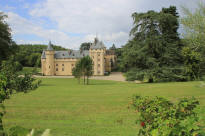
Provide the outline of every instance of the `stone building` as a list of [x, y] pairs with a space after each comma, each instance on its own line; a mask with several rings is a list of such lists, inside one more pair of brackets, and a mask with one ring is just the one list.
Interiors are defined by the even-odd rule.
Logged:
[[103, 42], [98, 40], [98, 38], [95, 38], [94, 43], [91, 44], [90, 49], [91, 50], [86, 50], [82, 51], [78, 50], [56, 51], [52, 48], [51, 42], [49, 42], [48, 48], [44, 51], [43, 52], [41, 58], [41, 62], [42, 74], [45, 75], [49, 76], [60, 75], [62, 76], [67, 75], [72, 75], [72, 70], [75, 66], [75, 63], [81, 58], [88, 55], [92, 58], [93, 62], [93, 75], [104, 75], [105, 72], [111, 72], [112, 68], [115, 65], [116, 61], [116, 57], [113, 51], [106, 50], [106, 48], [103, 43]]

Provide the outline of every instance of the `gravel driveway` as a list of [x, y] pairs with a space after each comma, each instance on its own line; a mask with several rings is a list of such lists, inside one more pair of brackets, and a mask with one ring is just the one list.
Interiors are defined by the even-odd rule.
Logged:
[[[110, 80], [117, 81], [121, 81], [125, 82], [125, 78], [121, 72], [113, 72], [108, 76], [94, 76], [90, 77], [90, 79], [103, 80]], [[45, 78], [75, 78], [72, 76], [36, 76], [34, 77]]]

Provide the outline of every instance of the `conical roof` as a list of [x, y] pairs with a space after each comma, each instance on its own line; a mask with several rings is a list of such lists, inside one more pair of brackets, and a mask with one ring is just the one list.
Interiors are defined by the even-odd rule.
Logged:
[[90, 48], [93, 49], [102, 49], [106, 48], [103, 42], [98, 40], [97, 36], [94, 40], [94, 44], [93, 42]]
[[53, 49], [53, 47], [50, 40], [47, 48], [47, 50], [48, 50], [52, 51]]

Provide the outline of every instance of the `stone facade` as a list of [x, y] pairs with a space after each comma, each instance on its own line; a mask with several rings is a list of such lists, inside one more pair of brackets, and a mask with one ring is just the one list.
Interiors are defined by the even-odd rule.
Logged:
[[51, 43], [49, 43], [47, 50], [43, 51], [41, 58], [41, 62], [42, 74], [47, 76], [51, 76], [58, 75], [63, 76], [72, 75], [72, 70], [75, 66], [76, 62], [81, 58], [88, 55], [92, 58], [93, 62], [93, 74], [96, 75], [104, 75], [105, 72], [111, 72], [112, 68], [115, 66], [116, 62], [116, 57], [113, 51], [108, 51], [102, 42], [95, 38], [94, 43], [90, 46], [90, 50], [88, 51], [76, 51], [72, 50], [64, 51], [54, 51], [52, 47]]

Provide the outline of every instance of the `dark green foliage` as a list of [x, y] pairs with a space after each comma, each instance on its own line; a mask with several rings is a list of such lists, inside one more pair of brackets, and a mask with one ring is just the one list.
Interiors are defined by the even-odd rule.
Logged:
[[79, 81], [80, 84], [80, 79], [82, 75], [83, 78], [83, 83], [86, 84], [86, 81], [85, 81], [87, 78], [87, 84], [89, 84], [89, 77], [93, 75], [93, 63], [92, 59], [88, 56], [86, 56], [82, 58], [76, 63], [75, 67], [72, 72], [75, 78], [77, 78]]
[[[22, 66], [27, 67], [40, 67], [41, 65], [41, 55], [44, 49], [45, 51], [47, 47], [47, 45], [33, 45], [29, 44], [27, 45], [18, 45], [18, 51], [17, 49], [15, 57], [16, 61], [20, 62]], [[55, 45], [53, 46], [54, 50], [58, 51], [59, 50], [66, 50], [66, 49], [60, 46], [55, 46]]]
[[133, 99], [132, 104], [137, 112], [140, 119], [136, 122], [141, 125], [141, 127], [138, 134], [140, 136], [157, 136], [161, 135], [168, 136], [191, 136], [195, 135], [199, 136], [202, 131], [201, 126], [199, 126], [198, 108], [199, 102], [199, 101], [194, 98], [184, 98], [180, 100], [177, 104], [175, 104], [163, 98], [159, 97], [153, 97], [155, 98], [148, 97], [134, 96]]
[[168, 8], [163, 8], [161, 12], [149, 11], [146, 13], [134, 13], [132, 16], [134, 20], [134, 26], [130, 33], [133, 38], [123, 47], [122, 60], [121, 64], [124, 71], [129, 71], [134, 68], [136, 77], [128, 73], [127, 75], [133, 76], [127, 78], [132, 80], [136, 79], [137, 80], [146, 80], [149, 82], [174, 81], [184, 81], [185, 79], [183, 71], [183, 64], [181, 52], [182, 45], [180, 40], [178, 34], [177, 30], [179, 26], [178, 21], [178, 16], [176, 11], [176, 7], [172, 6]]
[[86, 43], [83, 43], [80, 45], [80, 49], [81, 51], [85, 50], [89, 50], [92, 43], [88, 42], [84, 42]]
[[202, 57], [200, 53], [191, 49], [190, 47], [184, 47], [182, 51], [182, 53], [184, 61], [185, 72], [189, 79], [190, 80], [194, 80], [199, 79], [202, 75], [201, 68], [200, 66], [202, 61]]
[[4, 15], [4, 13], [0, 12], [0, 64], [2, 60], [5, 60], [9, 58], [9, 56], [15, 53], [15, 50], [17, 47], [15, 43], [12, 39], [11, 35], [11, 31], [8, 25], [5, 21], [5, 18], [8, 16]]
[[75, 66], [76, 67], [72, 69], [72, 74], [77, 80], [78, 78], [79, 85], [80, 83], [80, 79], [82, 75], [81, 68], [80, 64], [81, 66], [81, 62], [79, 61], [77, 61]]

